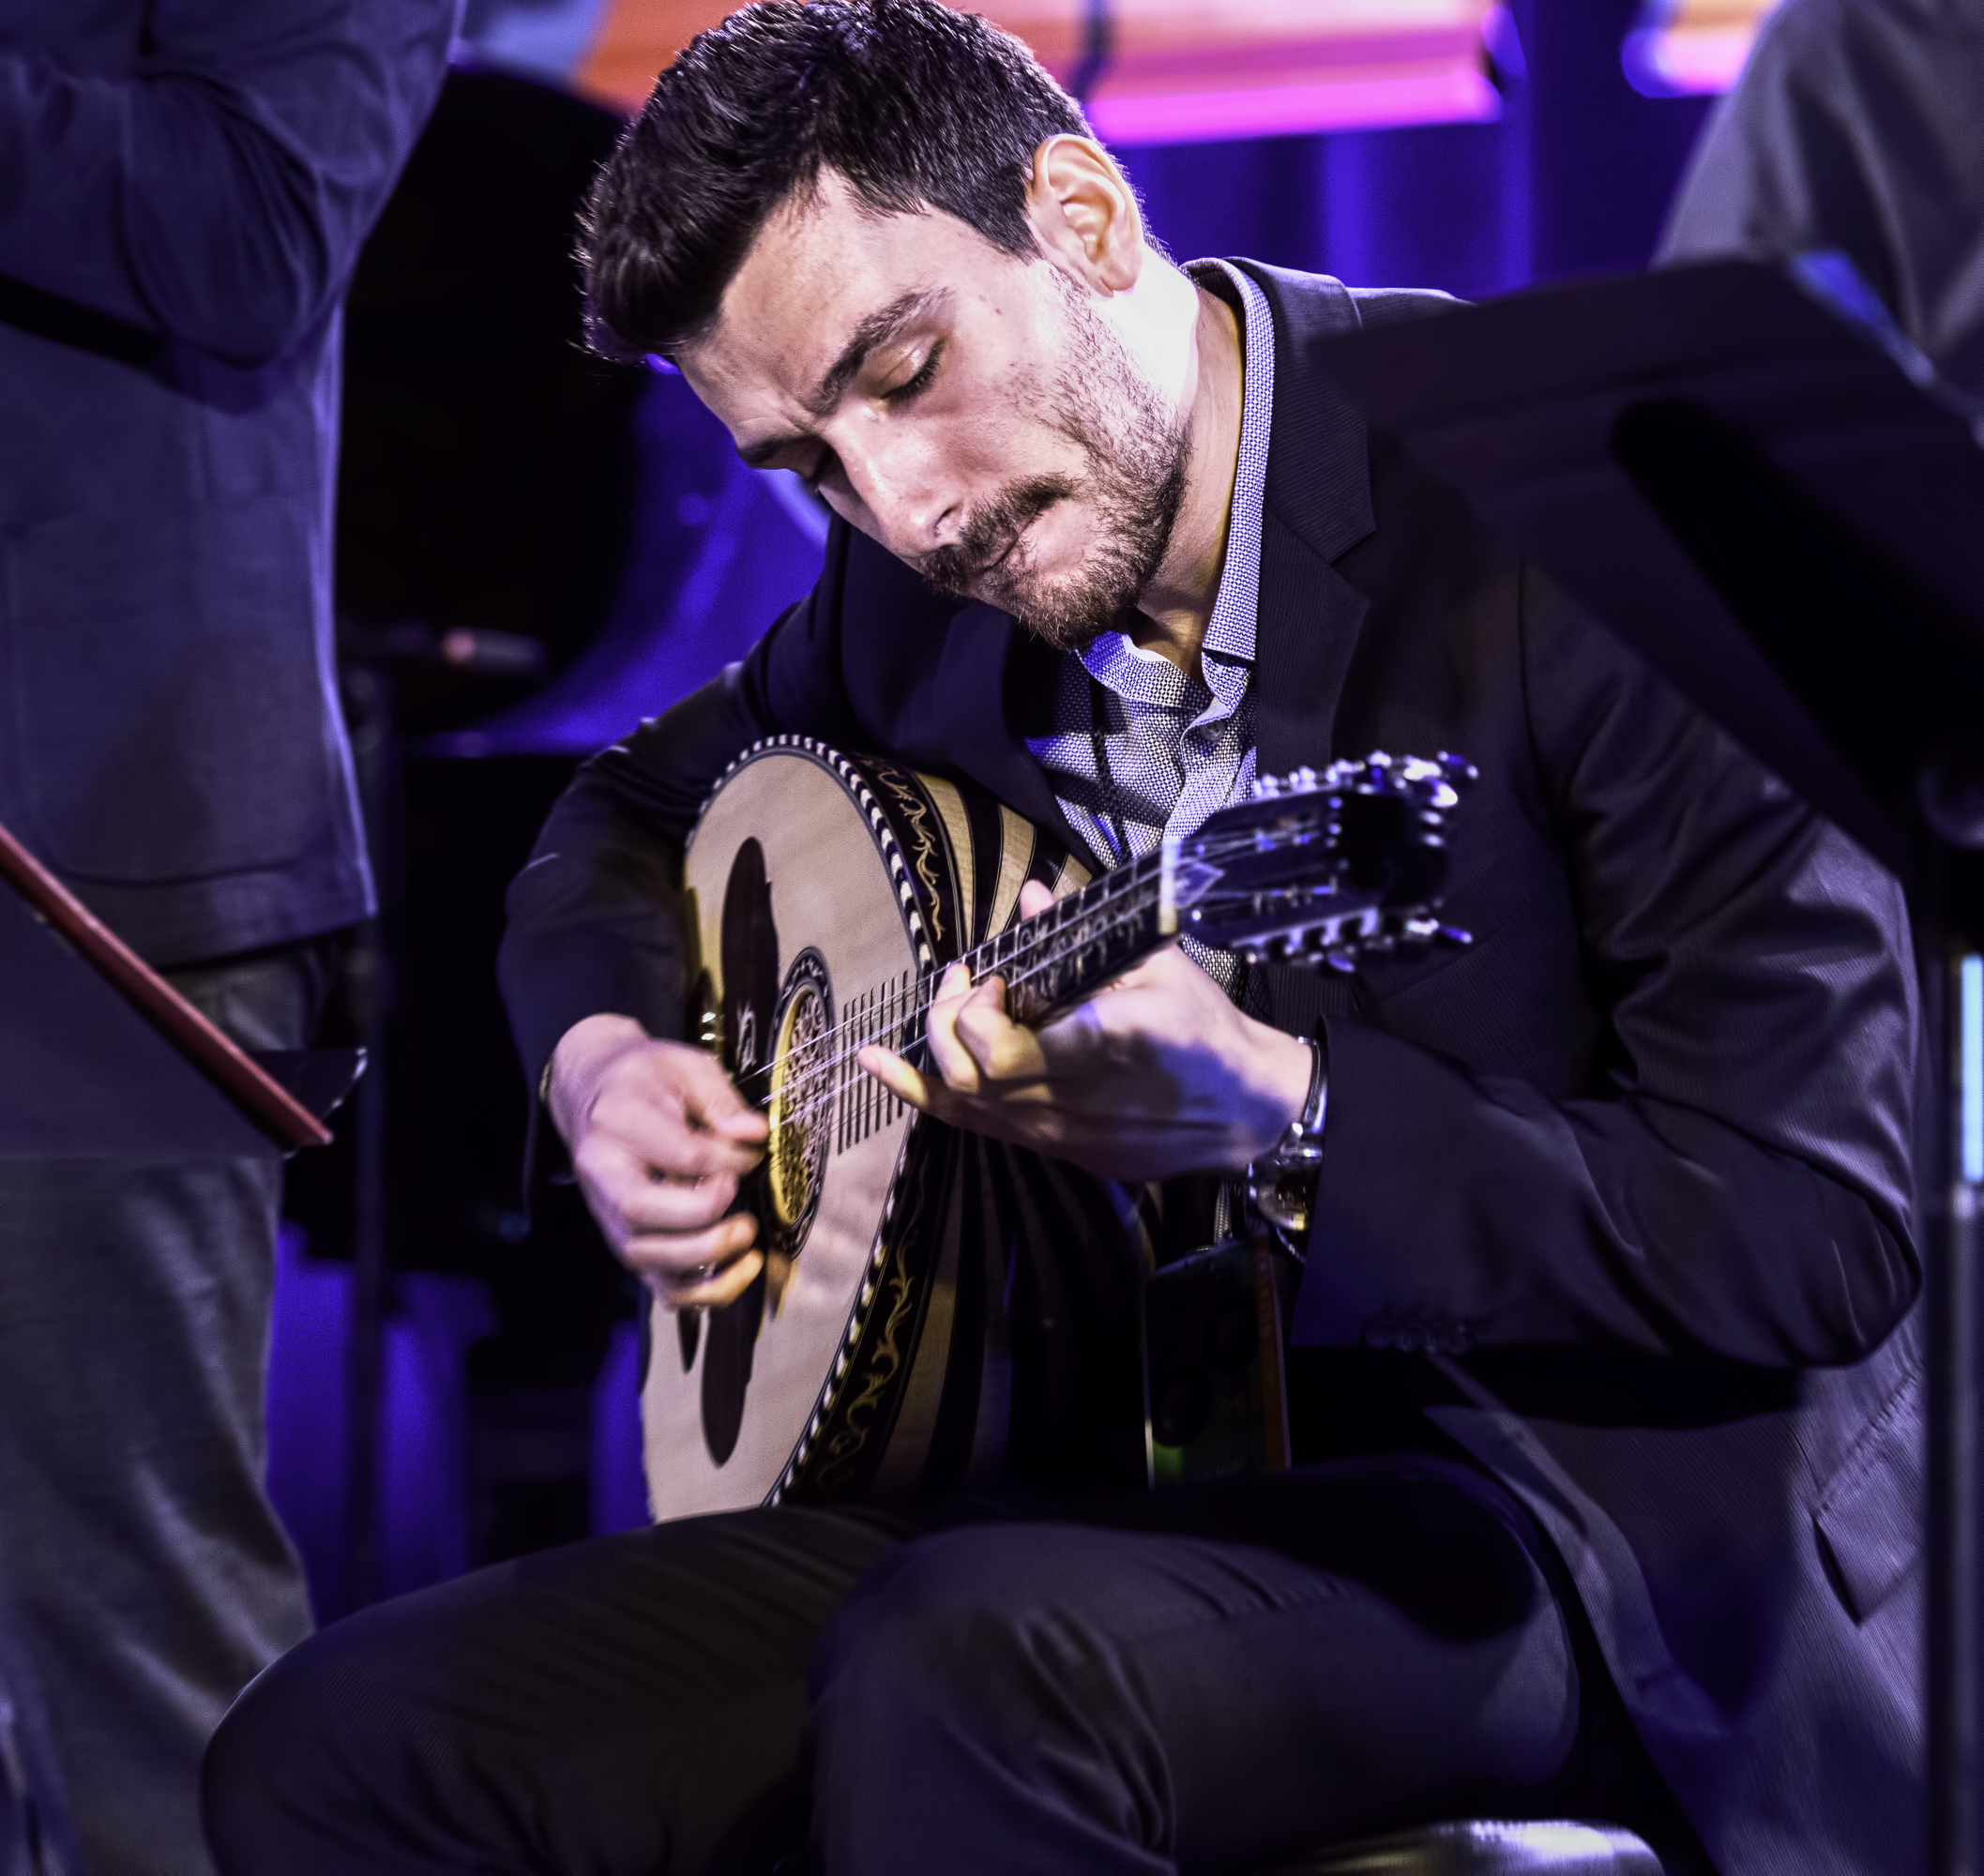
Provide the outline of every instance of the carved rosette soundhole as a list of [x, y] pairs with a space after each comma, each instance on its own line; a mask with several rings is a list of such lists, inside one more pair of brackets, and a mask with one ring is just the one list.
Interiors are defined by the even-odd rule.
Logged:
[[770, 1128], [765, 1172], [769, 1202], [765, 1248], [786, 1258], [797, 1256], [816, 1211], [828, 1154], [834, 1089], [831, 993], [824, 960], [810, 948], [795, 960], [788, 975], [779, 1014], [767, 1118]]

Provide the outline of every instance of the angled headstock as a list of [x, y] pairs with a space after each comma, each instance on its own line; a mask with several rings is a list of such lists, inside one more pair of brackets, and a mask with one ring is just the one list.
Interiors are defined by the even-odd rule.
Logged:
[[1465, 945], [1469, 938], [1435, 917], [1446, 884], [1448, 824], [1477, 775], [1472, 764], [1447, 753], [1431, 760], [1377, 754], [1259, 781], [1249, 800], [1217, 811], [1191, 836], [1165, 841], [1159, 928], [1236, 952], [1250, 960], [1354, 969], [1358, 956], [1428, 944]]

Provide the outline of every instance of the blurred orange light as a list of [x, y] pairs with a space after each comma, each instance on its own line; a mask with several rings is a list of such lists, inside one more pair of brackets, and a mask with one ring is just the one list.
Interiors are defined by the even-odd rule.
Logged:
[[1732, 87], [1742, 70], [1760, 23], [1781, 0], [1648, 0], [1640, 22], [1628, 36], [1621, 55], [1627, 77], [1637, 90], [1651, 97], [1722, 92]]
[[[1107, 52], [1087, 102], [1090, 118], [1101, 139], [1121, 145], [1493, 117], [1500, 100], [1489, 76], [1483, 32], [1493, 0], [1106, 0]], [[732, 10], [719, 0], [610, 0], [574, 79], [580, 89], [627, 111], [637, 109], [659, 73], [693, 37]], [[1024, 41], [1064, 83], [1074, 80], [1092, 43], [1092, 20], [1083, 0], [1006, 0], [984, 10]]]

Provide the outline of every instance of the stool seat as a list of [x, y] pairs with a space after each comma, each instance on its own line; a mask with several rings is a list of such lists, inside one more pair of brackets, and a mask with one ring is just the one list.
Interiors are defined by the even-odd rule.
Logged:
[[1652, 1851], [1633, 1834], [1604, 1823], [1562, 1821], [1534, 1822], [1458, 1821], [1326, 1848], [1263, 1872], [1261, 1876], [1662, 1876], [1661, 1866]]

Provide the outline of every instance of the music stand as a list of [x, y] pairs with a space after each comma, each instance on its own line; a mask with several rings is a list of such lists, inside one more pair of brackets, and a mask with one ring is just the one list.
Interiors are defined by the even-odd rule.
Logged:
[[1984, 1408], [1978, 1203], [1984, 1185], [1984, 413], [1941, 386], [1836, 258], [1817, 256], [1786, 272], [1734, 262], [1540, 290], [1333, 341], [1317, 361], [1377, 431], [1387, 431], [1764, 763], [1902, 879], [1925, 946], [1944, 966], [1926, 985], [1942, 1096], [1939, 1163], [1921, 1180], [1930, 1339], [1929, 1719], [1931, 1867], [1943, 1876], [1984, 1873], [1980, 1509], [1978, 1415]]

